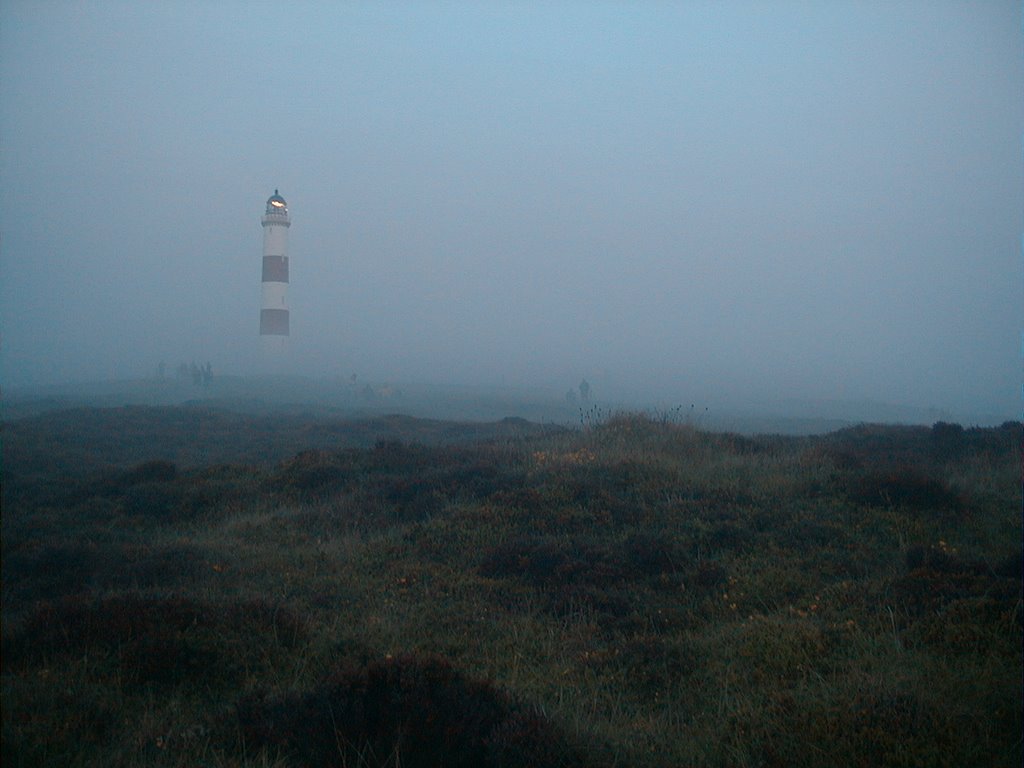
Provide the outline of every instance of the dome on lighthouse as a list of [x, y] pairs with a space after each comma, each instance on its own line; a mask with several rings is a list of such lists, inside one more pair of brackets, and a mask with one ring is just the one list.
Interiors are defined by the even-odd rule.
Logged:
[[266, 211], [267, 214], [287, 214], [287, 204], [283, 197], [282, 198], [276, 188], [274, 194], [267, 200]]

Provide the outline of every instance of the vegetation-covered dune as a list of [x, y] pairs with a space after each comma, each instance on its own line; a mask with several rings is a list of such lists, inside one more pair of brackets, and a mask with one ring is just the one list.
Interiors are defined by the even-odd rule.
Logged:
[[2, 590], [3, 594], [2, 748], [4, 765], [551, 766], [1020, 765], [1022, 756], [1021, 424], [985, 429], [863, 426], [809, 439], [709, 434], [670, 419], [621, 414], [566, 431], [509, 420], [488, 425], [462, 425], [397, 417], [356, 423], [287, 421], [171, 407], [56, 412], [3, 424]]

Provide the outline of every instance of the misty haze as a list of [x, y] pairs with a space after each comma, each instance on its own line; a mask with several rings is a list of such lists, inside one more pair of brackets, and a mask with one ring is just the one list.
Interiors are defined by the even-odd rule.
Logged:
[[356, 2], [0, 0], [0, 420], [2, 424], [2, 765], [552, 768], [1022, 764], [1023, 702], [1021, 452], [1024, 369], [1024, 30], [1020, 1]]
[[906, 406], [993, 424], [1019, 414], [1021, 377], [1022, 77], [1019, 5], [802, 3], [471, 5], [168, 4], [157, 9], [110, 2], [78, 6], [12, 2], [4, 5], [0, 44], [0, 231], [0, 361], [4, 387], [151, 377], [159, 365], [209, 361], [218, 373], [246, 376], [263, 371], [259, 341], [261, 217], [266, 198], [279, 188], [291, 207], [289, 373], [317, 378], [529, 389], [561, 396], [585, 377], [600, 398], [620, 404], [746, 408], [789, 400]]

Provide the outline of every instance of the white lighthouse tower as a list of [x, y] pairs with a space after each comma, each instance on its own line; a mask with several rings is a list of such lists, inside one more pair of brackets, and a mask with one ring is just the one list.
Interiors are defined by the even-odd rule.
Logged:
[[266, 349], [284, 352], [290, 329], [287, 293], [289, 278], [289, 259], [287, 253], [287, 237], [290, 221], [286, 202], [275, 189], [274, 194], [267, 200], [265, 213], [261, 220], [263, 229], [262, 298], [260, 317], [260, 334]]

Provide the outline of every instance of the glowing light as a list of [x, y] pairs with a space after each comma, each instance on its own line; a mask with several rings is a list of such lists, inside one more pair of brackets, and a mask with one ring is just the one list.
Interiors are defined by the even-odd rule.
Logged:
[[271, 205], [275, 207], [282, 208], [286, 205], [282, 202], [274, 200], [275, 201], [271, 201]]

